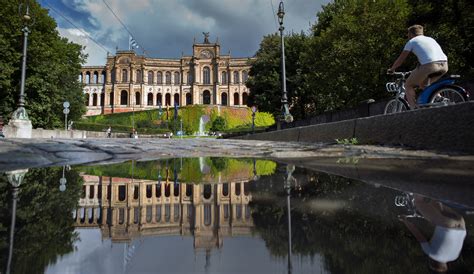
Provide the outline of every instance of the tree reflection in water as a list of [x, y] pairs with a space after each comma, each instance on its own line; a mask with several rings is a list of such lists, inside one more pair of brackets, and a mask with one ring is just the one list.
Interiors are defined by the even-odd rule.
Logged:
[[82, 178], [73, 170], [65, 172], [67, 187], [62, 193], [57, 185], [62, 177], [63, 167], [41, 169], [29, 170], [19, 188], [15, 190], [5, 176], [0, 176], [0, 258], [1, 272], [6, 271], [7, 264], [12, 214], [12, 196], [16, 190], [18, 197], [17, 202], [13, 249], [11, 268], [11, 273], [43, 273], [47, 265], [55, 262], [58, 257], [73, 251], [73, 243], [77, 239], [77, 235], [74, 231], [72, 213], [76, 207], [81, 193]]
[[[325, 268], [331, 273], [428, 273], [427, 261], [418, 243], [397, 217], [402, 209], [395, 206], [394, 198], [399, 192], [384, 188], [376, 188], [367, 184], [327, 174], [298, 169], [294, 174], [298, 182], [291, 185], [291, 212], [288, 210], [286, 201], [287, 189], [283, 186], [278, 187], [276, 182], [281, 181], [281, 176], [263, 177], [252, 186], [253, 200], [251, 204], [252, 215], [256, 230], [265, 241], [267, 247], [274, 256], [284, 258], [291, 251], [293, 255], [313, 259], [318, 255], [322, 256]], [[459, 259], [450, 265], [451, 273], [463, 273], [471, 271], [474, 264], [474, 245], [472, 237], [465, 241], [463, 250]], [[470, 222], [466, 220], [468, 235], [474, 233], [473, 220], [472, 215], [464, 218], [470, 218]], [[284, 173], [283, 167], [280, 166], [278, 174]], [[288, 227], [291, 214], [291, 231]], [[287, 241], [291, 232], [291, 242]], [[269, 187], [272, 180], [274, 187]]]

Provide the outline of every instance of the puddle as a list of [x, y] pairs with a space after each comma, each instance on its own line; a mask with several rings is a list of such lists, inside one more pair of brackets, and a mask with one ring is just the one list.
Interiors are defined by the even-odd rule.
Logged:
[[[430, 268], [443, 269], [448, 267], [449, 273], [472, 273], [474, 266], [474, 209], [462, 199], [455, 200], [456, 195], [451, 188], [445, 199], [394, 189], [385, 178], [378, 183], [372, 180], [368, 183], [262, 159], [207, 158], [181, 158], [144, 162], [136, 161], [104, 166], [70, 166], [13, 171], [0, 176], [0, 273], [385, 273], [430, 273]], [[466, 197], [465, 189], [459, 196]]]

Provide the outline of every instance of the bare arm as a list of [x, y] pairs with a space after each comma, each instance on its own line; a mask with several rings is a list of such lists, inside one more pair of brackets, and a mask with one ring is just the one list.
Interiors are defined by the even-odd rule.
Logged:
[[391, 72], [395, 71], [398, 67], [402, 65], [405, 60], [408, 56], [410, 52], [411, 51], [402, 51], [398, 58], [396, 60], [388, 71]]

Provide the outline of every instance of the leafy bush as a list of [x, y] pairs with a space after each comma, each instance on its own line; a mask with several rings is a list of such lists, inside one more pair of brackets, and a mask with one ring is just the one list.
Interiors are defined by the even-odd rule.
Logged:
[[220, 116], [219, 116], [212, 122], [211, 131], [224, 131], [226, 128], [226, 122], [224, 118]]

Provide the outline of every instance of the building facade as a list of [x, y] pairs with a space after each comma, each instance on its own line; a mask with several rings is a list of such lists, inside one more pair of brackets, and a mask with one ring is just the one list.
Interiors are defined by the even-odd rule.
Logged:
[[148, 180], [84, 175], [83, 194], [79, 201], [79, 206], [73, 213], [75, 226], [79, 228], [100, 228], [103, 238], [110, 239], [114, 242], [130, 242], [135, 238], [151, 235], [158, 236], [168, 235], [193, 236], [195, 248], [209, 249], [222, 247], [224, 238], [241, 235], [251, 235], [253, 226], [249, 204], [253, 200], [249, 188], [251, 183], [249, 179], [242, 178], [222, 183], [206, 183], [200, 184], [188, 183], [158, 182]]
[[194, 43], [192, 56], [184, 56], [179, 59], [168, 59], [150, 58], [138, 55], [133, 51], [117, 51], [115, 55], [107, 55], [106, 66], [83, 66], [79, 80], [84, 84], [83, 89], [87, 110], [86, 115], [93, 115], [114, 113], [157, 108], [161, 106], [214, 105], [246, 107], [249, 90], [245, 85], [250, 67], [251, 58], [232, 58], [230, 54], [221, 56], [219, 43], [210, 43], [206, 37], [203, 43]]

